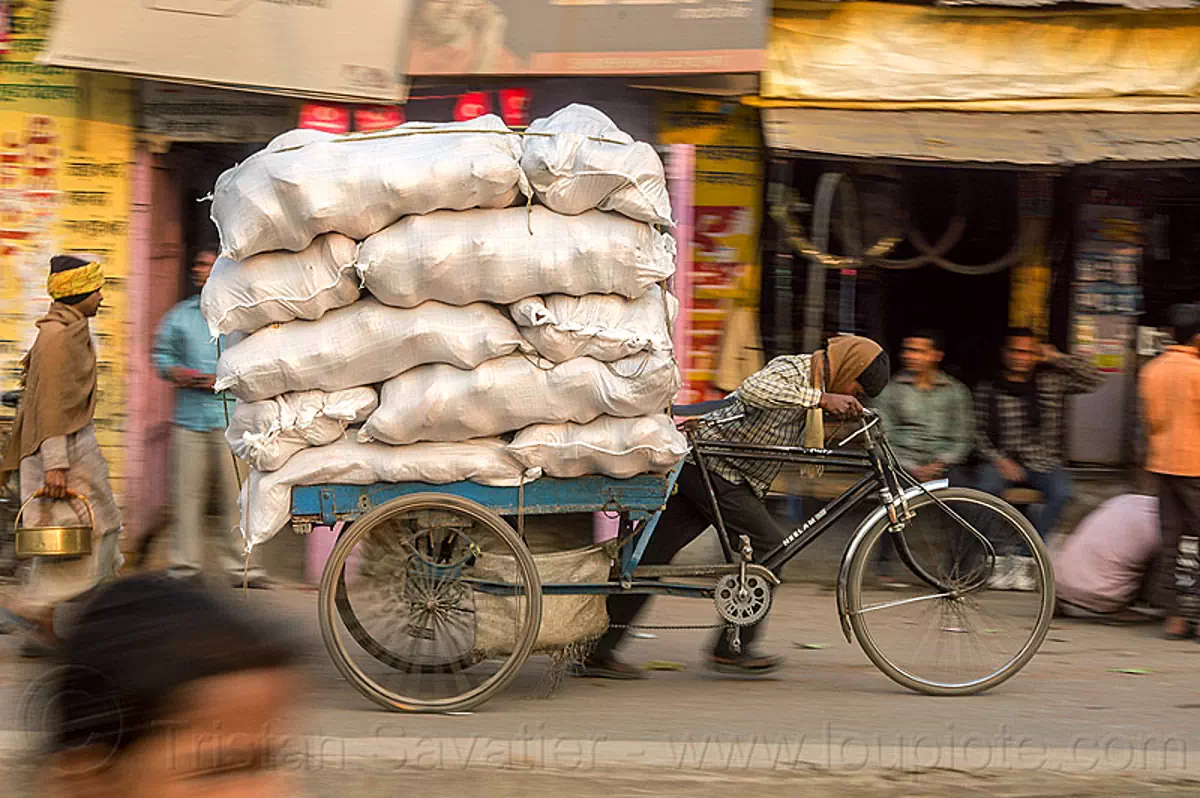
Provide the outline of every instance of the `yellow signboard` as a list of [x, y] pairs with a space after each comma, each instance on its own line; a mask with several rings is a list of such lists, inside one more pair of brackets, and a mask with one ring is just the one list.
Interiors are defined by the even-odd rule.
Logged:
[[763, 178], [762, 144], [757, 111], [738, 104], [714, 100], [682, 97], [662, 100], [660, 138], [664, 144], [695, 144], [694, 217], [692, 295], [684, 301], [690, 308], [684, 371], [684, 401], [699, 401], [732, 390], [761, 360], [757, 332], [757, 313], [760, 276], [758, 250]]
[[29, 0], [14, 6], [9, 54], [0, 59], [0, 390], [16, 389], [20, 374], [20, 361], [36, 336], [36, 323], [50, 304], [45, 288], [50, 257], [59, 253], [90, 253], [102, 259], [109, 282], [105, 288], [105, 305], [93, 326], [99, 361], [99, 393], [96, 423], [99, 440], [118, 487], [122, 462], [119, 436], [124, 425], [124, 367], [126, 306], [125, 281], [129, 267], [131, 179], [134, 150], [132, 81], [121, 77], [92, 75], [38, 65], [33, 62], [43, 42], [53, 4], [50, 0]]

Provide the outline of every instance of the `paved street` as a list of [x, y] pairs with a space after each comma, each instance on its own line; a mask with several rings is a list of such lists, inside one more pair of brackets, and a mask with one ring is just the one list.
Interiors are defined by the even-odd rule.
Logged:
[[[788, 653], [788, 666], [774, 679], [740, 682], [703, 671], [699, 651], [705, 631], [663, 631], [657, 639], [633, 641], [626, 654], [633, 661], [666, 660], [684, 664], [682, 672], [654, 672], [644, 682], [624, 683], [570, 680], [551, 697], [545, 698], [546, 659], [533, 659], [512, 689], [467, 716], [403, 716], [379, 712], [341, 679], [322, 650], [315, 622], [315, 594], [304, 590], [254, 594], [248, 599], [300, 625], [313, 648], [305, 666], [309, 679], [303, 715], [283, 748], [312, 795], [341, 795], [349, 784], [362, 796], [391, 794], [387, 784], [421, 785], [428, 794], [455, 794], [487, 770], [491, 794], [611, 794], [605, 783], [626, 794], [718, 795], [718, 784], [749, 780], [767, 790], [786, 787], [787, 794], [904, 795], [1123, 795], [1134, 780], [1165, 795], [1193, 794], [1200, 779], [1200, 734], [1195, 674], [1200, 662], [1200, 644], [1158, 640], [1156, 626], [1112, 627], [1058, 619], [1042, 652], [1022, 674], [991, 693], [966, 699], [937, 699], [905, 692], [876, 671], [859, 649], [841, 639], [832, 592], [817, 586], [790, 584], [782, 588], [767, 635], [769, 647]], [[28, 742], [18, 717], [26, 687], [44, 668], [15, 659], [16, 638], [0, 638], [1, 743], [11, 762]], [[651, 623], [705, 623], [712, 613], [704, 603], [659, 599]]]

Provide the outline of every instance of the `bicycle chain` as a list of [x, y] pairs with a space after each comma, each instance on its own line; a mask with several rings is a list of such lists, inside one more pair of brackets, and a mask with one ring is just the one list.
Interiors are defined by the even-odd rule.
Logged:
[[624, 625], [610, 624], [609, 628], [618, 629], [643, 630], [703, 630], [725, 628], [726, 624], [694, 625]]

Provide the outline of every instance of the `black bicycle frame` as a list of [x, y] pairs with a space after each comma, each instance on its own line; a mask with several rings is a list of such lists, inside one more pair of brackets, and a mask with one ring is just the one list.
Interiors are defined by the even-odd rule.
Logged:
[[[691, 435], [692, 453], [708, 493], [716, 531], [727, 563], [734, 562], [733, 549], [706, 461], [707, 457], [737, 457], [754, 460], [858, 470], [865, 472], [861, 479], [787, 535], [779, 545], [756, 560], [765, 567], [776, 573], [844, 516], [864, 501], [879, 493], [890, 512], [894, 512], [890, 502], [903, 494], [904, 486], [885, 456], [882, 434], [868, 426], [863, 429], [866, 435], [867, 451], [863, 453], [801, 447], [763, 445], [705, 440]], [[919, 577], [933, 585], [938, 582], [914, 561], [900, 535], [897, 547], [900, 558]]]

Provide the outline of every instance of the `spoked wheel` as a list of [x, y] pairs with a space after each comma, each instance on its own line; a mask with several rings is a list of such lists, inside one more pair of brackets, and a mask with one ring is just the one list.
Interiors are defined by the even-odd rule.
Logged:
[[529, 549], [497, 514], [474, 502], [445, 494], [421, 494], [394, 500], [361, 517], [342, 534], [329, 557], [320, 586], [319, 611], [322, 636], [333, 661], [345, 678], [371, 700], [388, 709], [417, 712], [446, 712], [472, 709], [505, 688], [515, 677], [534, 646], [541, 621], [542, 601], [540, 581]]
[[[1015, 675], [1036, 654], [1050, 626], [1054, 602], [1054, 579], [1048, 552], [1032, 525], [1013, 507], [990, 495], [968, 489], [947, 489], [932, 492], [945, 506], [924, 493], [909, 503], [914, 516], [900, 535], [890, 533], [884, 520], [868, 532], [855, 552], [848, 571], [847, 612], [855, 636], [871, 661], [898, 684], [931, 695], [970, 695], [995, 687]], [[883, 556], [891, 559], [892, 573], [907, 572], [900, 584], [882, 585], [876, 574]]]

